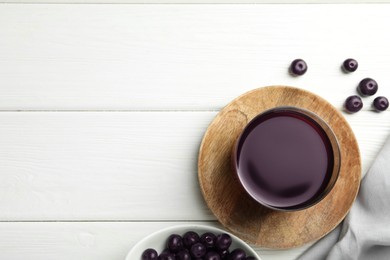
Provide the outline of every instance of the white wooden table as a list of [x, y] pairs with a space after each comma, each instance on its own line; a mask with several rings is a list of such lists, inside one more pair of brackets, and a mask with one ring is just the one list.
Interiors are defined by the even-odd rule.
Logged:
[[[363, 77], [372, 77], [379, 82], [379, 95], [390, 97], [390, 4], [356, 5], [221, 5], [47, 4], [0, 4], [0, 260], [32, 259], [37, 260], [122, 260], [134, 244], [148, 234], [164, 227], [191, 222], [219, 225], [203, 201], [197, 179], [197, 155], [200, 142], [208, 125], [221, 108], [238, 95], [256, 87], [279, 84], [297, 86], [319, 94], [341, 110], [346, 97], [356, 93], [356, 86]], [[359, 113], [345, 116], [354, 130], [360, 145], [365, 174], [390, 132], [390, 111], [375, 114], [370, 107], [373, 98], [364, 98], [365, 106]], [[282, 251], [256, 248], [262, 259], [295, 259], [306, 247]], [[287, 74], [288, 63], [299, 56], [308, 62], [309, 70], [305, 76], [294, 78]], [[341, 72], [340, 65], [349, 56], [360, 62], [358, 71], [348, 75]]]

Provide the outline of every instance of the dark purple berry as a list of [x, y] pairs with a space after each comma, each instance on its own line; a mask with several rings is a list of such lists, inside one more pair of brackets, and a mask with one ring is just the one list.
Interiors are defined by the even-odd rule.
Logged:
[[221, 259], [220, 255], [216, 252], [215, 251], [211, 251], [209, 252], [205, 255], [204, 260], [219, 260]]
[[157, 251], [151, 248], [147, 249], [143, 252], [141, 259], [144, 260], [156, 260], [158, 259], [158, 255]]
[[158, 257], [158, 260], [175, 260], [175, 254], [167, 252], [163, 252], [165, 253], [161, 253]]
[[215, 247], [216, 239], [216, 235], [212, 233], [208, 232], [207, 232], [203, 234], [202, 235], [200, 238], [200, 242], [206, 246], [206, 248], [211, 248]]
[[299, 76], [305, 74], [307, 70], [307, 65], [305, 61], [301, 59], [296, 59], [291, 63], [290, 68], [290, 73], [296, 76]]
[[247, 260], [258, 260], [254, 257], [252, 256], [248, 256], [244, 259]]
[[363, 103], [360, 97], [356, 95], [355, 95], [348, 97], [345, 102], [345, 107], [349, 112], [353, 113], [357, 112], [362, 109], [363, 105]]
[[358, 63], [355, 59], [349, 58], [350, 59], [346, 59], [343, 63], [343, 67], [344, 71], [348, 72], [352, 72], [356, 71], [358, 67]]
[[216, 239], [216, 247], [221, 251], [229, 248], [232, 242], [231, 236], [225, 233], [221, 233], [223, 234], [219, 234]]
[[366, 79], [361, 80], [358, 87], [360, 93], [364, 96], [370, 96], [374, 95], [377, 91], [378, 90], [378, 86], [377, 82], [373, 79], [369, 78], [364, 78]]
[[167, 242], [167, 247], [172, 253], [176, 253], [183, 249], [183, 243], [181, 235], [173, 234], [169, 236]]
[[218, 251], [221, 258], [222, 259], [227, 259], [228, 256], [230, 252], [229, 253], [229, 249], [225, 249], [227, 250]]
[[183, 242], [184, 246], [190, 249], [192, 245], [200, 241], [200, 237], [199, 236], [196, 232], [190, 231], [188, 232], [186, 232], [183, 236]]
[[188, 250], [186, 249], [184, 249], [182, 250], [177, 253], [176, 254], [176, 260], [191, 260], [191, 256]]
[[207, 250], [205, 245], [204, 245], [201, 243], [197, 243], [193, 245], [192, 246], [190, 250], [191, 255], [195, 258], [201, 258], [205, 255]]
[[228, 259], [229, 260], [244, 260], [246, 257], [246, 253], [242, 249], [238, 248], [236, 249], [235, 249], [229, 254]]
[[385, 111], [389, 106], [389, 102], [387, 98], [383, 96], [379, 96], [374, 99], [373, 104], [374, 108], [378, 111]]

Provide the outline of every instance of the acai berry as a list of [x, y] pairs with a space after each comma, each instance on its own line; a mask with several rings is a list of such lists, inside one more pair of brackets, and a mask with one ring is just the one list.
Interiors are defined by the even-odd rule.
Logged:
[[384, 111], [389, 107], [389, 102], [387, 98], [383, 96], [379, 96], [374, 99], [373, 104], [374, 108], [379, 112]]
[[361, 80], [358, 87], [359, 92], [364, 96], [371, 96], [375, 94], [376, 93], [378, 89], [378, 85], [376, 81], [374, 79], [370, 78], [364, 78], [366, 79]]
[[290, 73], [294, 75], [295, 76], [300, 76], [306, 73], [307, 69], [308, 69], [307, 65], [305, 61], [301, 59], [295, 59], [291, 64], [289, 69]]
[[358, 67], [358, 63], [355, 59], [349, 58], [350, 59], [346, 59], [343, 63], [343, 70], [346, 72], [352, 72], [356, 71]]
[[347, 111], [351, 113], [355, 113], [362, 109], [363, 105], [363, 103], [360, 97], [356, 95], [355, 95], [348, 97], [345, 102], [345, 107]]

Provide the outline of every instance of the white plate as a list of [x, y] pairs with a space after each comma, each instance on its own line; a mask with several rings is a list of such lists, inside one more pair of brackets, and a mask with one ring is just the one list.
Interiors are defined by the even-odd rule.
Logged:
[[242, 248], [246, 252], [248, 256], [252, 256], [257, 257], [257, 259], [261, 260], [253, 249], [247, 244], [242, 240], [228, 232], [224, 230], [209, 226], [199, 225], [179, 225], [177, 226], [169, 227], [158, 231], [144, 238], [133, 247], [127, 255], [126, 260], [141, 260], [141, 256], [144, 250], [148, 248], [154, 248], [159, 254], [165, 247], [167, 238], [173, 233], [177, 234], [182, 235], [188, 231], [195, 231], [200, 235], [206, 232], [211, 232], [216, 234], [225, 233], [229, 234], [232, 238], [232, 244], [230, 247], [231, 251], [236, 248]]

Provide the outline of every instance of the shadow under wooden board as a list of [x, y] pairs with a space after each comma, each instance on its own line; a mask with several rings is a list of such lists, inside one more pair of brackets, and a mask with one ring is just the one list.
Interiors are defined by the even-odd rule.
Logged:
[[[300, 246], [319, 239], [331, 231], [344, 219], [356, 197], [359, 188], [361, 175], [361, 161], [358, 144], [352, 130], [341, 113], [323, 98], [302, 89], [284, 86], [270, 86], [253, 90], [240, 96], [223, 108], [209, 126], [205, 134], [200, 148], [198, 166], [198, 174], [201, 190], [208, 206], [223, 226], [236, 235], [250, 243], [261, 247], [286, 249]], [[340, 144], [341, 156], [341, 165], [339, 177], [333, 189], [321, 202], [307, 209], [291, 212], [273, 210], [260, 205], [249, 196], [240, 185], [235, 177], [231, 161], [231, 153], [234, 144], [239, 135], [248, 122], [261, 112], [279, 106], [292, 106], [302, 108], [313, 112], [323, 119], [333, 130]]]

